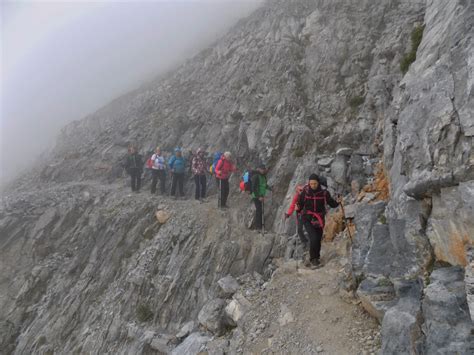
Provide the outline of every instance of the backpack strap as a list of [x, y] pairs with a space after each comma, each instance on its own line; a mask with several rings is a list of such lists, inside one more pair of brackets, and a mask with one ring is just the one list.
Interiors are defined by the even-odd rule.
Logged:
[[[311, 211], [306, 210], [305, 213], [316, 218], [320, 226], [323, 230], [325, 225], [324, 221], [324, 217], [323, 219], [321, 215], [322, 214]], [[312, 222], [310, 222], [313, 224], [316, 224]]]

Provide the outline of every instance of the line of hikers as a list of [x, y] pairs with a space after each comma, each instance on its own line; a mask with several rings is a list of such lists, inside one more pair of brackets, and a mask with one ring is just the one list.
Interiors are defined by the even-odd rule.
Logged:
[[216, 153], [210, 167], [204, 150], [199, 148], [194, 155], [191, 151], [188, 157], [184, 157], [182, 149], [178, 147], [174, 149], [174, 153], [167, 159], [159, 146], [144, 164], [143, 157], [137, 151], [135, 147], [130, 146], [123, 166], [131, 178], [131, 186], [132, 192], [139, 192], [141, 188], [141, 181], [144, 170], [144, 165], [151, 173], [151, 193], [156, 194], [158, 181], [160, 181], [160, 191], [163, 196], [166, 192], [166, 182], [168, 173], [171, 174], [172, 181], [170, 195], [176, 198], [185, 196], [184, 189], [185, 182], [188, 171], [192, 174], [195, 182], [195, 199], [203, 202], [206, 196], [207, 184], [207, 174], [209, 173], [216, 178], [220, 193], [219, 200], [219, 207], [227, 208], [227, 200], [229, 192], [229, 179], [231, 174], [237, 171], [230, 152], [220, 153]]
[[[296, 211], [297, 232], [305, 250], [309, 250], [309, 258], [305, 265], [315, 268], [320, 265], [320, 253], [327, 207], [336, 208], [341, 204], [341, 198], [333, 199], [327, 188], [327, 182], [325, 178], [315, 174], [311, 174], [306, 185], [298, 185], [289, 208], [283, 217], [287, 219]], [[175, 148], [174, 154], [167, 160], [159, 147], [154, 152], [144, 164], [142, 157], [134, 147], [130, 147], [124, 166], [131, 178], [131, 187], [133, 192], [139, 192], [141, 185], [141, 177], [144, 165], [151, 171], [152, 178], [151, 189], [152, 194], [156, 193], [156, 187], [159, 179], [161, 193], [165, 194], [167, 170], [172, 175], [171, 196], [177, 197], [178, 188], [180, 196], [184, 197], [184, 182], [186, 173], [187, 163], [181, 148]], [[237, 171], [230, 152], [216, 153], [209, 168], [209, 161], [204, 150], [200, 148], [194, 154], [190, 153], [190, 169], [195, 181], [195, 199], [203, 202], [206, 196], [207, 184], [207, 174], [214, 176], [218, 185], [218, 208], [228, 208], [227, 201], [229, 193], [229, 177]], [[242, 176], [240, 183], [240, 190], [250, 194], [255, 205], [255, 222], [252, 229], [261, 230], [264, 234], [264, 203], [267, 192], [272, 189], [267, 183], [267, 167], [261, 163], [254, 171], [246, 170]], [[304, 233], [305, 228], [308, 238]]]

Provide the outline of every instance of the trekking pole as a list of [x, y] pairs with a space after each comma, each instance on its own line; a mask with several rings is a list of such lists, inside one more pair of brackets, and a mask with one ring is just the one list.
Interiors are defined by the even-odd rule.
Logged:
[[352, 237], [348, 220], [346, 217], [344, 207], [344, 201], [340, 194], [339, 196], [341, 199], [341, 200], [340, 204], [343, 215], [344, 220], [346, 225], [349, 237], [352, 243]]
[[264, 214], [264, 201], [260, 201], [262, 202], [262, 236], [264, 236], [265, 230], [264, 217], [265, 219]]

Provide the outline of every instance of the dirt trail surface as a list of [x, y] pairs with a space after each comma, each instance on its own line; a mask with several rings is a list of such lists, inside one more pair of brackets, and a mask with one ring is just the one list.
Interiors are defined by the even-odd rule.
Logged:
[[[263, 354], [376, 354], [380, 348], [380, 328], [376, 321], [360, 308], [358, 301], [341, 292], [338, 284], [343, 270], [344, 258], [335, 257], [321, 268], [313, 270], [304, 267], [301, 261], [292, 260], [288, 261], [274, 260], [275, 266], [278, 266], [270, 281], [264, 282], [257, 273], [238, 278], [242, 286], [238, 298], [243, 305], [247, 299], [248, 310], [233, 333], [229, 343], [230, 353]], [[334, 251], [335, 245], [327, 242], [324, 247], [327, 256]], [[212, 350], [212, 345], [208, 344], [209, 353], [219, 353]], [[214, 341], [227, 343], [227, 339], [216, 339]]]

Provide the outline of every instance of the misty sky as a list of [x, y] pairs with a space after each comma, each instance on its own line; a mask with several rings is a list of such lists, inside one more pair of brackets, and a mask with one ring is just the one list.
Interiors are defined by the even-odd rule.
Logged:
[[201, 1], [98, 1], [94, 2], [78, 1], [1, 1], [1, 65], [0, 183], [12, 178], [14, 174], [30, 165], [40, 152], [52, 146], [58, 130], [68, 122], [84, 117], [118, 96], [134, 89], [162, 72], [179, 64], [223, 35], [238, 19], [247, 15], [261, 4], [262, 0], [244, 1], [227, 0]]

